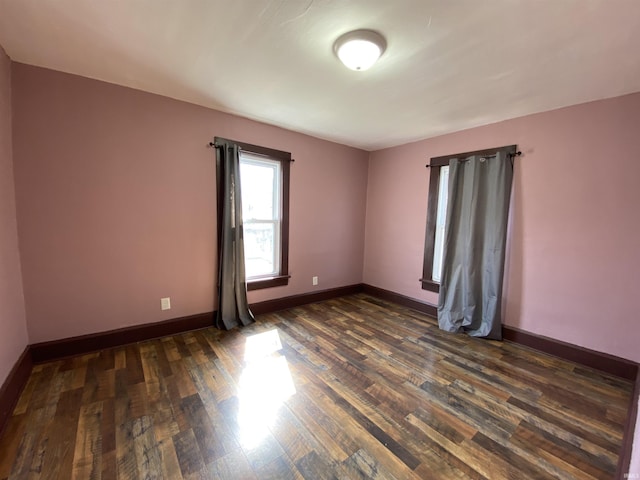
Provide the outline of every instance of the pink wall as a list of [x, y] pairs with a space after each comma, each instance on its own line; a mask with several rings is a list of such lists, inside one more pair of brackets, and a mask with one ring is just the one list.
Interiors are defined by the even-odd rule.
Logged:
[[0, 46], [0, 386], [4, 381], [28, 343], [26, 324], [16, 220], [16, 210], [13, 166], [11, 80], [11, 61]]
[[638, 287], [640, 283], [640, 186], [640, 163], [637, 156], [640, 151], [640, 93], [528, 116], [371, 153], [369, 168], [364, 275], [364, 282], [427, 302], [437, 303], [437, 295], [421, 290], [419, 281], [422, 271], [429, 173], [425, 166], [431, 157], [517, 143], [524, 155], [516, 160], [510, 241], [505, 289], [505, 323], [532, 332], [640, 362], [640, 327], [637, 316]]
[[[290, 285], [249, 293], [251, 302], [359, 283], [362, 277], [368, 156], [366, 152], [186, 103], [106, 83], [26, 65], [13, 64], [14, 138], [17, 206], [30, 343], [34, 343], [174, 318], [213, 310], [216, 247], [215, 174], [214, 151], [205, 147], [215, 135], [292, 152], [295, 159], [291, 172]], [[172, 310], [160, 311], [160, 297], [171, 296]], [[311, 287], [311, 276], [319, 275], [319, 286]]]

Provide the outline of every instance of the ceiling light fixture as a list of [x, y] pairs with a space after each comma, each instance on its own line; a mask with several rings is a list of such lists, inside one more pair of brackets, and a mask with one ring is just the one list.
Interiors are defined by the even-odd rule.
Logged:
[[376, 32], [371, 30], [357, 30], [346, 33], [338, 38], [334, 45], [334, 52], [346, 67], [353, 70], [362, 71], [369, 69], [378, 59], [384, 52], [386, 48], [386, 42], [383, 36]]

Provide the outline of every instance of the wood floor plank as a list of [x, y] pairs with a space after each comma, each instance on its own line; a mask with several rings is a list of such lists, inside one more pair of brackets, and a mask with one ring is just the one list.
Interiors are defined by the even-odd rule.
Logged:
[[53, 421], [48, 425], [44, 429], [41, 441], [46, 444], [42, 466], [42, 479], [70, 478], [75, 450], [77, 426], [79, 420], [81, 401], [83, 393], [81, 388], [70, 390], [61, 393]]
[[41, 456], [44, 449], [41, 445], [43, 442], [46, 448], [46, 439], [41, 443], [41, 434], [35, 427], [43, 423], [44, 414], [45, 408], [39, 408], [31, 411], [27, 418], [26, 427], [21, 439], [15, 460], [11, 472], [10, 478], [25, 478], [33, 472], [37, 473], [41, 472]]
[[556, 477], [540, 468], [536, 465], [500, 444], [492, 440], [479, 432], [472, 439], [473, 443], [481, 447], [486, 451], [492, 453], [492, 464], [501, 466], [507, 477], [515, 477], [519, 476], [532, 479], [552, 479]]
[[323, 461], [319, 456], [316, 451], [312, 451], [307, 454], [296, 462], [296, 466], [304, 478], [309, 480], [313, 479], [324, 480], [334, 480], [338, 478], [336, 476], [332, 471], [328, 464]]
[[33, 370], [16, 405], [14, 408], [13, 415], [20, 415], [25, 414], [31, 402], [31, 398], [33, 397], [34, 391], [38, 385], [43, 374], [41, 371], [37, 371]]
[[350, 478], [364, 480], [379, 480], [383, 479], [388, 480], [396, 480], [396, 477], [385, 471], [383, 467], [364, 449], [359, 449], [342, 462], [345, 470]]
[[521, 409], [530, 413], [532, 418], [536, 418], [540, 420], [545, 421], [575, 435], [577, 437], [583, 439], [601, 447], [610, 452], [617, 455], [619, 448], [619, 442], [596, 429], [583, 426], [575, 422], [569, 421], [565, 417], [539, 407], [531, 405], [516, 398], [511, 398], [506, 401], [516, 406]]
[[425, 382], [421, 387], [434, 402], [462, 420], [467, 422], [478, 430], [488, 434], [491, 433], [496, 436], [506, 439], [510, 438], [518, 425], [511, 420], [502, 418], [482, 408], [477, 406], [465, 395], [456, 393], [451, 389], [429, 382]]
[[118, 370], [125, 369], [126, 367], [126, 352], [123, 346], [118, 348], [114, 349], [114, 369]]
[[161, 389], [160, 380], [163, 376], [160, 372], [157, 349], [153, 343], [146, 343], [140, 346], [140, 353], [145, 385], [149, 402], [154, 409], [166, 407], [165, 405], [159, 405], [166, 397], [161, 394]]
[[[425, 434], [430, 443], [424, 442], [432, 449], [449, 465], [459, 471], [467, 478], [471, 478], [478, 480], [500, 478], [504, 476], [498, 473], [494, 465], [490, 462], [478, 462], [476, 458], [476, 452], [472, 449], [466, 448], [466, 444], [458, 444], [453, 442], [443, 435], [435, 428], [427, 424], [411, 413], [406, 419]], [[422, 472], [426, 469], [430, 469], [431, 465], [425, 463], [416, 469], [417, 472]]]
[[164, 378], [172, 375], [170, 363], [165, 350], [165, 346], [161, 339], [155, 339], [148, 343], [155, 348], [156, 357], [154, 359], [157, 364], [158, 373], [161, 378]]
[[172, 438], [181, 473], [185, 478], [204, 470], [204, 463], [193, 431], [191, 429], [178, 433]]
[[212, 478], [228, 479], [237, 478], [250, 480], [254, 480], [258, 478], [255, 473], [251, 468], [244, 453], [241, 449], [236, 449], [238, 450], [229, 453], [224, 456], [217, 459], [209, 465], [209, 471]]
[[326, 395], [323, 390], [314, 382], [310, 382], [306, 385], [310, 395], [319, 406], [337, 420], [342, 425], [345, 432], [358, 444], [367, 449], [374, 458], [383, 465], [385, 470], [389, 472], [397, 478], [403, 478], [408, 479], [417, 478], [408, 466], [389, 450], [387, 449], [385, 445], [347, 412], [338, 406], [334, 399]]
[[171, 368], [173, 372], [173, 376], [172, 376], [181, 398], [189, 397], [197, 393], [195, 386], [183, 360], [179, 362], [171, 362]]
[[580, 448], [570, 444], [536, 427], [523, 420], [515, 433], [514, 438], [522, 439], [521, 445], [525, 444], [534, 445], [541, 450], [543, 450], [567, 463], [576, 467], [581, 471], [596, 478], [609, 478], [615, 473], [616, 463], [605, 457], [591, 454]]
[[[461, 479], [487, 480], [516, 479], [611, 479], [618, 457], [633, 383], [507, 342], [488, 341], [440, 331], [435, 320], [416, 311], [364, 294], [357, 294], [260, 316], [248, 327], [226, 331], [209, 328], [36, 365], [0, 440], [0, 479], [116, 479], [131, 480], [161, 478], [174, 480], [223, 479], [355, 479], [438, 480]], [[253, 344], [263, 335], [279, 337], [272, 351], [257, 355]]]
[[243, 450], [252, 469], [257, 472], [278, 458], [283, 457], [286, 455], [279, 442], [275, 439], [271, 433], [267, 431], [259, 434], [260, 440], [259, 442], [251, 442], [251, 444], [247, 444], [247, 442], [243, 442]]
[[209, 463], [214, 460], [223, 456], [228, 453], [215, 430], [199, 395], [195, 394], [188, 397], [183, 398], [180, 405], [190, 425], [199, 447], [200, 453], [202, 458], [205, 463]]
[[296, 467], [290, 463], [289, 459], [285, 456], [281, 456], [266, 464], [260, 466], [255, 472], [256, 477], [262, 480], [293, 480], [306, 478], [301, 475]]
[[116, 451], [115, 398], [110, 398], [102, 401], [102, 406], [100, 432], [102, 450], [101, 454], [102, 460], [102, 473], [101, 477], [104, 479], [116, 478], [117, 474]]
[[15, 413], [9, 419], [4, 431], [3, 435], [0, 439], [0, 478], [4, 479], [10, 475], [14, 461], [17, 456], [19, 447], [27, 425], [25, 414], [16, 415]]
[[157, 442], [161, 459], [162, 477], [167, 480], [182, 480], [183, 478], [175, 447], [172, 438], [165, 438]]
[[117, 425], [116, 432], [116, 456], [117, 478], [130, 479], [139, 479], [137, 461], [132, 441], [133, 437], [133, 428], [134, 420], [130, 419], [124, 419]]
[[127, 370], [128, 374], [128, 379], [131, 384], [138, 384], [144, 382], [144, 374], [142, 366], [140, 351], [136, 346], [132, 345], [127, 345], [125, 348]]
[[301, 433], [298, 422], [292, 422], [288, 416], [278, 415], [278, 417], [269, 428], [273, 435], [278, 441], [280, 445], [289, 458], [294, 463], [311, 452], [313, 448]]
[[137, 464], [138, 476], [142, 479], [156, 479], [161, 478], [162, 474], [161, 453], [154, 434], [152, 416], [145, 415], [135, 419], [132, 424], [132, 433], [133, 447]]
[[[358, 449], [358, 445], [349, 436], [345, 435], [341, 427], [328, 413], [324, 411], [315, 404], [312, 399], [303, 394], [296, 395], [287, 401], [287, 404], [302, 424], [304, 429], [309, 432], [330, 456], [338, 461], [343, 461]], [[293, 456], [289, 455], [294, 462], [309, 451], [304, 450], [304, 453], [298, 452]], [[276, 438], [281, 438], [277, 434]]]
[[509, 402], [500, 404], [496, 404], [491, 397], [482, 392], [478, 392], [468, 385], [460, 384], [455, 384], [451, 386], [455, 389], [459, 387], [470, 394], [469, 398], [475, 404], [482, 408], [489, 410], [503, 418], [509, 418], [516, 424], [521, 425], [525, 422], [529, 422], [532, 426], [550, 436], [569, 445], [577, 446], [586, 453], [599, 457], [608, 458], [610, 462], [615, 464], [617, 460], [617, 454], [613, 454], [600, 446], [589, 441], [589, 439], [575, 434], [575, 429], [566, 429], [544, 419], [531, 414], [530, 411], [521, 409], [514, 404]]
[[102, 472], [102, 437], [101, 432], [103, 405], [102, 401], [81, 406], [77, 430], [71, 480], [94, 479], [101, 478]]

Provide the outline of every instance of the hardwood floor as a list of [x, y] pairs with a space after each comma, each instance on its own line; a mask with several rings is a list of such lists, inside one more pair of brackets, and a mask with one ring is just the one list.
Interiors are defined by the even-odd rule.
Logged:
[[473, 339], [440, 331], [432, 318], [363, 294], [358, 294], [258, 317], [256, 325], [229, 332], [206, 329], [36, 366], [0, 441], [0, 479], [44, 478], [85, 479], [235, 479], [254, 478], [455, 479], [613, 478], [632, 384], [623, 380], [511, 344]]

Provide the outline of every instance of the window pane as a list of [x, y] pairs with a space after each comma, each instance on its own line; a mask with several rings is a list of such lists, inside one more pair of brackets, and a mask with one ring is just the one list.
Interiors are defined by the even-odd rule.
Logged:
[[241, 159], [240, 170], [241, 178], [241, 186], [243, 209], [243, 219], [246, 220], [256, 219], [261, 220], [274, 220], [279, 218], [279, 199], [280, 195], [279, 188], [279, 162], [272, 161], [261, 159], [257, 159], [243, 152]]
[[245, 270], [247, 278], [275, 275], [278, 274], [278, 264], [275, 252], [276, 252], [277, 234], [276, 223], [273, 222], [269, 223], [244, 223]]
[[446, 214], [448, 199], [449, 166], [444, 166], [440, 168], [440, 173], [436, 222], [435, 239], [433, 261], [432, 280], [439, 283], [441, 279], [442, 264], [443, 258], [444, 237], [446, 218]]

